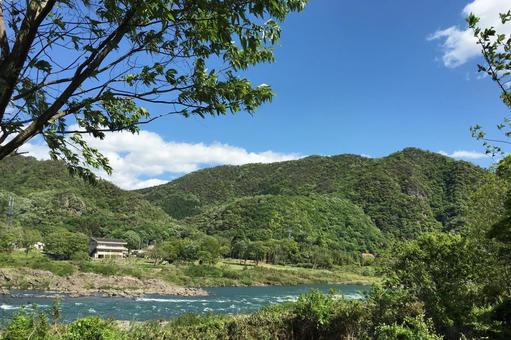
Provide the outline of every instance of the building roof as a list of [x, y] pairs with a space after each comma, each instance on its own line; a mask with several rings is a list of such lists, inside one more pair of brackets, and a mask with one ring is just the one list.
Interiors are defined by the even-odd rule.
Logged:
[[117, 239], [112, 239], [102, 238], [92, 237], [91, 240], [93, 240], [97, 242], [106, 243], [114, 243], [127, 244], [127, 242], [123, 240]]

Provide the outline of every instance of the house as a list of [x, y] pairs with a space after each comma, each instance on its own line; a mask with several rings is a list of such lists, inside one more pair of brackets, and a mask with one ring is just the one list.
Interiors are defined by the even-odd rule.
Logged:
[[45, 244], [42, 242], [37, 242], [32, 245], [32, 248], [38, 251], [43, 251], [44, 249]]
[[101, 238], [91, 238], [89, 245], [89, 256], [96, 258], [122, 258], [126, 257], [128, 253], [128, 249], [126, 248], [127, 242], [120, 240]]

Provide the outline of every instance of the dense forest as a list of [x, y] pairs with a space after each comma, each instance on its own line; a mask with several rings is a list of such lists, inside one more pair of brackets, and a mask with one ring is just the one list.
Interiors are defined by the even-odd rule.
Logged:
[[487, 171], [467, 162], [454, 160], [442, 155], [414, 148], [407, 148], [383, 158], [367, 158], [355, 155], [340, 155], [329, 157], [312, 156], [299, 160], [268, 164], [252, 164], [240, 166], [223, 166], [197, 171], [160, 186], [139, 190], [141, 194], [151, 202], [161, 207], [172, 216], [178, 219], [201, 214], [213, 206], [223, 205], [240, 198], [264, 195], [276, 195], [289, 197], [319, 195], [325, 195], [347, 200], [362, 208], [365, 214], [369, 216], [377, 228], [387, 234], [403, 238], [413, 238], [422, 232], [429, 230], [458, 230], [464, 223], [468, 195], [474, 190]]
[[[31, 157], [13, 156], [0, 162], [0, 223], [6, 226], [9, 222], [12, 228], [18, 227], [38, 231], [44, 236], [60, 230], [66, 230], [87, 235], [121, 237], [128, 231], [135, 231], [145, 243], [168, 237], [168, 233], [175, 226], [175, 222], [162, 210], [146, 201], [136, 193], [124, 191], [109, 182], [100, 180], [92, 184], [69, 174], [63, 163], [54, 161], [39, 161]], [[12, 209], [9, 209], [9, 199], [13, 202]]]
[[[156, 243], [155, 257], [171, 262], [179, 260], [199, 260], [209, 261], [224, 257], [275, 263], [289, 263], [313, 267], [326, 267], [360, 262], [360, 253], [380, 254], [394, 240], [413, 239], [424, 232], [459, 230], [466, 224], [469, 197], [484, 179], [495, 175], [468, 162], [457, 161], [442, 155], [413, 148], [408, 148], [383, 158], [374, 159], [353, 155], [341, 155], [329, 157], [311, 156], [301, 160], [267, 164], [252, 164], [241, 166], [223, 166], [197, 171], [164, 185], [133, 192], [125, 191], [102, 179], [93, 184], [69, 175], [63, 163], [53, 161], [38, 161], [30, 157], [16, 156], [5, 159], [0, 165], [0, 221], [3, 225], [3, 248], [13, 244], [20, 246], [41, 240], [48, 244], [58, 258], [69, 258], [76, 249], [85, 248], [87, 236], [101, 236], [127, 239], [131, 250]], [[76, 244], [73, 249], [63, 249], [68, 244]], [[14, 203], [9, 209], [9, 200]]]

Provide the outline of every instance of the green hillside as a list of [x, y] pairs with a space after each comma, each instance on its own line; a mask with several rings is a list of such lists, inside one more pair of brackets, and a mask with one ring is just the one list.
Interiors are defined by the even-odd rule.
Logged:
[[[438, 229], [459, 229], [464, 223], [467, 199], [487, 172], [471, 163], [459, 161], [434, 153], [412, 148], [408, 148], [383, 158], [374, 159], [353, 155], [341, 155], [329, 157], [312, 156], [299, 160], [268, 164], [252, 164], [241, 166], [222, 166], [195, 172], [163, 185], [138, 191], [148, 200], [161, 207], [173, 217], [180, 219], [203, 214], [199, 219], [207, 220], [211, 214], [210, 209], [221, 205], [225, 215], [231, 206], [239, 209], [241, 203], [231, 203], [241, 198], [265, 195], [292, 196], [326, 195], [333, 198], [341, 198], [359, 206], [382, 232], [399, 237], [413, 238], [423, 231]], [[279, 210], [279, 202], [275, 202], [275, 211]], [[263, 228], [263, 219], [259, 228]]]
[[[303, 261], [312, 257], [313, 252], [328, 249], [333, 256], [338, 257], [334, 261], [338, 263], [343, 262], [341, 257], [347, 254], [359, 254], [365, 251], [374, 252], [382, 247], [385, 241], [380, 231], [361, 208], [344, 199], [321, 195], [299, 196], [266, 195], [242, 198], [221, 206], [212, 208], [202, 214], [189, 219], [189, 222], [196, 226], [205, 233], [219, 235], [236, 243], [236, 240], [265, 241], [267, 246], [277, 248], [296, 243], [296, 253], [292, 256]], [[273, 244], [267, 240], [281, 240]]]
[[121, 190], [105, 180], [93, 185], [70, 175], [62, 163], [53, 161], [38, 161], [30, 157], [10, 157], [0, 162], [0, 224], [7, 224], [8, 198], [14, 198], [14, 214], [12, 224], [25, 230], [38, 229], [44, 238], [53, 231], [65, 229], [89, 235], [125, 238], [128, 231], [136, 231], [132, 246], [164, 240], [160, 253], [171, 259], [207, 259], [206, 253], [243, 259], [264, 260], [273, 263], [291, 263], [327, 267], [333, 264], [353, 263], [359, 260], [361, 251], [376, 253], [394, 238], [414, 239], [423, 232], [434, 230], [457, 230], [465, 224], [468, 198], [488, 172], [470, 163], [459, 161], [434, 153], [409, 148], [380, 159], [372, 159], [354, 155], [342, 155], [330, 157], [311, 156], [300, 160], [269, 164], [253, 164], [241, 166], [223, 166], [194, 172], [167, 184], [134, 192]]
[[7, 223], [8, 196], [14, 198], [14, 213], [12, 221], [13, 225], [26, 228], [35, 228], [46, 234], [60, 227], [73, 231], [81, 232], [87, 235], [120, 237], [128, 230], [135, 230], [141, 237], [143, 242], [161, 239], [165, 235], [174, 227], [175, 221], [159, 208], [149, 203], [137, 193], [121, 190], [109, 182], [100, 180], [95, 186], [70, 175], [62, 163], [54, 161], [39, 161], [31, 157], [16, 156], [6, 158], [0, 162], [0, 223]]

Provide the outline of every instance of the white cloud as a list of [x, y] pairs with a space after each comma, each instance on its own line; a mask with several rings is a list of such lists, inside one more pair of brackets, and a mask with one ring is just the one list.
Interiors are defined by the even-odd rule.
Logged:
[[[153, 132], [142, 130], [137, 136], [127, 132], [108, 133], [105, 139], [101, 140], [85, 135], [83, 136], [90, 146], [97, 148], [108, 158], [113, 169], [112, 176], [102, 171], [96, 172], [99, 176], [108, 180], [125, 189], [135, 189], [162, 184], [173, 178], [175, 174], [184, 174], [208, 166], [229, 164], [230, 165], [238, 165], [250, 163], [266, 163], [296, 159], [302, 157], [297, 154], [287, 154], [270, 151], [260, 152], [250, 152], [242, 148], [220, 143], [205, 144], [201, 143], [182, 143], [170, 141], [166, 141], [157, 134]], [[40, 159], [48, 159], [48, 150], [45, 144], [33, 142], [24, 145], [20, 150]]]
[[458, 159], [466, 159], [475, 160], [488, 158], [491, 157], [487, 154], [481, 152], [473, 151], [462, 150], [458, 150], [451, 153], [450, 154], [444, 151], [437, 152], [445, 156]]
[[49, 150], [46, 144], [38, 143], [26, 143], [26, 144], [19, 148], [19, 152], [23, 153], [27, 153], [29, 155], [41, 160], [45, 160], [50, 159], [49, 154]]
[[[442, 47], [443, 53], [442, 60], [445, 66], [453, 68], [463, 64], [472, 58], [480, 55], [480, 48], [478, 46], [471, 30], [465, 27], [452, 26], [445, 29], [439, 30], [429, 36], [427, 40], [443, 40]], [[494, 26], [499, 33], [511, 34], [511, 25], [502, 25], [500, 20], [499, 13], [506, 12], [511, 9], [511, 5], [508, 0], [474, 0], [465, 6], [462, 12], [463, 18], [467, 17], [472, 12], [480, 18], [479, 26], [484, 28]]]

